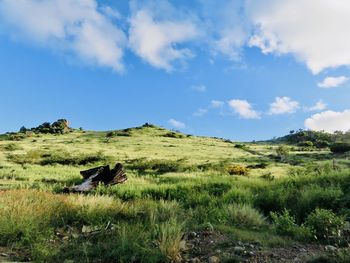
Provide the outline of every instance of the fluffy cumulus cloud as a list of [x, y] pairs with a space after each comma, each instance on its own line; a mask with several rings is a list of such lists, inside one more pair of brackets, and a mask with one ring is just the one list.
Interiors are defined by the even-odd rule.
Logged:
[[[108, 6], [103, 6], [96, 0], [0, 0], [0, 28], [15, 39], [25, 39], [39, 43], [43, 46], [67, 51], [92, 64], [109, 67], [117, 71], [123, 71], [123, 56], [126, 46], [144, 61], [153, 66], [170, 72], [185, 65], [187, 61], [195, 56], [198, 49], [214, 55], [220, 54], [231, 60], [240, 60], [243, 56], [243, 51], [246, 46], [257, 47], [265, 54], [292, 54], [300, 61], [306, 64], [311, 71], [316, 74], [326, 69], [342, 66], [350, 66], [350, 36], [347, 32], [350, 22], [350, 2], [346, 0], [263, 0], [221, 0], [213, 1], [199, 0], [189, 4], [184, 1], [179, 3], [167, 0], [130, 0], [130, 13], [122, 15], [117, 11]], [[331, 87], [346, 79], [329, 78], [319, 84], [323, 87]], [[125, 31], [121, 30], [121, 23]]]
[[345, 65], [350, 65], [350, 35], [346, 33], [348, 31], [350, 20], [350, 2], [346, 0], [337, 0], [333, 1], [325, 0], [267, 0], [263, 1], [259, 0], [247, 0], [247, 10], [249, 18], [256, 27], [255, 33], [251, 38], [250, 45], [260, 47], [264, 53], [270, 53], [285, 54], [290, 53], [295, 55], [298, 60], [305, 62], [312, 72], [316, 74], [327, 68], [333, 68]]
[[242, 118], [247, 119], [258, 119], [260, 118], [260, 114], [254, 110], [252, 106], [248, 101], [244, 100], [230, 100], [228, 103], [229, 107]]
[[287, 97], [276, 97], [274, 102], [270, 104], [269, 114], [271, 115], [290, 114], [296, 112], [296, 111], [299, 107], [299, 103], [297, 101], [293, 101], [291, 98]]
[[328, 132], [341, 131], [346, 131], [350, 130], [350, 111], [349, 109], [342, 112], [330, 111], [326, 111], [319, 113], [316, 114], [307, 119], [306, 119], [304, 124], [307, 129], [309, 129], [319, 131], [323, 130]]
[[123, 48], [126, 44], [126, 36], [112, 21], [112, 14], [116, 15], [118, 13], [109, 8], [100, 10], [96, 0], [49, 0], [45, 1], [31, 0], [2, 0], [0, 3], [0, 22], [4, 31], [16, 39], [23, 39], [31, 41], [47, 47], [71, 52], [81, 59], [88, 63], [111, 68], [116, 71], [123, 71], [123, 65], [122, 60], [123, 54]]
[[141, 0], [141, 4], [134, 0], [131, 5], [132, 12], [130, 21], [129, 38], [129, 45], [132, 50], [145, 61], [155, 67], [171, 71], [174, 69], [173, 63], [177, 62], [182, 63], [193, 56], [193, 52], [188, 48], [178, 47], [193, 40], [199, 35], [197, 27], [190, 17], [175, 15], [176, 9], [166, 1], [150, 1], [145, 4]]
[[309, 111], [321, 111], [327, 108], [327, 104], [326, 104], [321, 100], [319, 100], [316, 104], [312, 106], [307, 108], [306, 110]]
[[182, 122], [174, 119], [170, 119], [168, 122], [171, 126], [177, 129], [184, 129], [186, 127], [185, 123]]
[[318, 86], [321, 88], [334, 88], [339, 86], [343, 84], [348, 81], [348, 77], [342, 76], [338, 76], [340, 77], [326, 77], [323, 81], [318, 83]]

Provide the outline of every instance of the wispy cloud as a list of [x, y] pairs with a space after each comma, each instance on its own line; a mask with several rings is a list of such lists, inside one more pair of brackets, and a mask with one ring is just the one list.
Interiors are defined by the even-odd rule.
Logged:
[[208, 109], [200, 108], [195, 112], [194, 111], [193, 116], [197, 117], [201, 117], [208, 113]]
[[338, 76], [340, 77], [326, 77], [323, 81], [318, 83], [318, 87], [327, 89], [328, 88], [334, 88], [339, 86], [347, 82], [348, 81], [348, 77], [342, 76]]
[[171, 126], [177, 129], [184, 129], [186, 127], [185, 123], [182, 122], [174, 119], [170, 119], [168, 122]]
[[327, 104], [326, 104], [321, 100], [319, 100], [316, 104], [310, 107], [306, 107], [306, 110], [309, 111], [321, 111], [327, 108]]
[[225, 102], [218, 100], [212, 100], [210, 104], [210, 107], [213, 108], [222, 108], [225, 104]]
[[191, 87], [191, 88], [193, 91], [202, 92], [202, 93], [207, 91], [207, 87], [204, 85], [194, 85], [192, 86]]

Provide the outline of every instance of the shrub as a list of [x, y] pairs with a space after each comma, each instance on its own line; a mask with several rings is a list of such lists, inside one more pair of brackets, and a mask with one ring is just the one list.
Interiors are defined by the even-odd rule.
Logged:
[[308, 214], [317, 208], [331, 209], [333, 208], [335, 209], [341, 207], [341, 197], [344, 195], [340, 187], [331, 185], [326, 187], [321, 187], [317, 185], [311, 185], [306, 187], [305, 187], [298, 192], [298, 198], [296, 198], [294, 203], [295, 207], [295, 211], [298, 216], [298, 220], [301, 221], [305, 219]]
[[70, 155], [70, 153], [60, 151], [62, 152], [49, 153], [37, 150], [32, 150], [24, 154], [12, 154], [8, 155], [8, 159], [13, 162], [20, 164], [30, 164], [49, 165], [53, 165], [57, 164], [64, 165], [84, 165], [96, 163], [101, 162], [106, 162], [110, 159], [104, 155], [100, 151], [95, 154], [90, 154], [75, 156]]
[[342, 235], [342, 230], [344, 229], [345, 221], [343, 217], [337, 215], [330, 210], [322, 209], [317, 208], [307, 217], [304, 224], [314, 231], [315, 238], [319, 240], [338, 240]]
[[225, 207], [224, 208], [227, 221], [232, 224], [237, 226], [252, 227], [261, 227], [265, 225], [266, 225], [266, 223], [265, 219], [261, 213], [260, 213], [255, 209], [249, 205], [243, 204], [232, 204], [234, 205], [229, 205]]
[[244, 144], [236, 144], [234, 147], [238, 149], [246, 150], [250, 149], [248, 148], [250, 147]]
[[330, 146], [330, 143], [328, 141], [324, 140], [320, 140], [315, 142], [315, 146], [320, 149], [322, 148], [326, 148]]
[[164, 133], [163, 137], [176, 138], [183, 138], [187, 137], [183, 134], [175, 132], [169, 132], [165, 134]]
[[227, 167], [226, 166], [226, 171], [231, 175], [247, 175], [249, 171], [249, 168], [245, 167], [247, 166], [237, 165], [231, 165]]
[[114, 131], [109, 131], [111, 132], [107, 132], [106, 137], [106, 142], [109, 142], [111, 138], [114, 138], [112, 137], [116, 136], [116, 132]]
[[289, 150], [287, 146], [281, 145], [277, 147], [276, 152], [277, 156], [281, 161], [285, 161], [289, 154]]
[[0, 192], [0, 244], [5, 246], [10, 244], [13, 242], [21, 242], [27, 245], [33, 243], [31, 242], [39, 241], [51, 234], [53, 230], [52, 226], [64, 225], [67, 211], [67, 205], [63, 198], [42, 192], [23, 190], [12, 190], [8, 191]]
[[40, 162], [42, 154], [42, 151], [36, 150], [31, 150], [24, 154], [9, 154], [7, 157], [9, 160], [15, 163], [22, 164], [37, 164]]
[[233, 188], [224, 194], [223, 198], [225, 203], [231, 203], [244, 204], [248, 204], [252, 203], [253, 199], [253, 194], [250, 189], [240, 188]]
[[21, 133], [12, 133], [14, 134], [9, 134], [8, 137], [9, 140], [14, 141], [20, 141], [24, 139], [29, 136], [29, 135]]
[[342, 154], [350, 151], [350, 143], [336, 142], [338, 143], [334, 143], [330, 145], [330, 149], [333, 153], [338, 154]]
[[298, 145], [298, 146], [303, 147], [310, 147], [308, 148], [314, 147], [314, 143], [311, 141], [301, 141], [303, 142], [299, 142]]
[[252, 169], [265, 169], [268, 165], [268, 163], [266, 162], [260, 162], [260, 163], [248, 165], [247, 168]]
[[331, 253], [324, 255], [314, 257], [307, 261], [307, 263], [349, 263], [350, 261], [350, 253], [349, 249], [341, 249], [334, 253]]
[[100, 152], [98, 152], [95, 154], [89, 154], [77, 156], [72, 156], [68, 153], [61, 152], [61, 153], [48, 154], [41, 156], [44, 158], [40, 161], [40, 165], [53, 165], [57, 164], [64, 165], [84, 165], [96, 163], [101, 162], [105, 162], [109, 161], [109, 158], [105, 156]]
[[180, 250], [181, 246], [181, 242], [183, 235], [183, 226], [184, 225], [173, 219], [167, 221], [159, 224], [155, 228], [156, 234], [157, 244], [161, 252], [172, 262], [179, 262], [181, 259]]
[[144, 173], [148, 171], [150, 172], [154, 172], [160, 174], [162, 174], [170, 172], [181, 172], [186, 170], [189, 168], [183, 163], [185, 162], [181, 159], [177, 160], [160, 160], [162, 159], [154, 160], [148, 160], [145, 158], [139, 158], [141, 159], [136, 159], [128, 161], [128, 165], [130, 169], [140, 171], [138, 172]]
[[15, 143], [9, 143], [5, 145], [4, 144], [2, 148], [7, 151], [9, 151], [22, 150], [23, 148], [19, 145]]
[[268, 173], [264, 173], [264, 174], [259, 177], [261, 178], [269, 181], [273, 181], [275, 178], [272, 174], [271, 172], [266, 172]]
[[296, 224], [295, 219], [289, 212], [288, 210], [284, 209], [282, 213], [278, 214], [278, 213], [271, 212], [270, 215], [274, 224], [275, 229], [278, 234], [283, 235], [289, 236], [297, 240], [301, 240], [305, 241], [306, 240], [311, 239], [312, 234], [312, 230], [306, 226], [302, 225], [300, 226]]

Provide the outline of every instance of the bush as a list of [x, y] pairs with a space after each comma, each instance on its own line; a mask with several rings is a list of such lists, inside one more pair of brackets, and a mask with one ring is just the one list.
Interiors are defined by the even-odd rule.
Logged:
[[57, 164], [64, 165], [84, 165], [96, 163], [101, 162], [105, 162], [109, 161], [109, 158], [105, 156], [100, 152], [98, 152], [95, 154], [90, 154], [75, 156], [73, 156], [66, 152], [61, 152], [49, 153], [42, 151], [36, 150], [32, 150], [24, 154], [12, 154], [8, 155], [8, 159], [13, 162], [20, 164], [30, 164], [49, 165], [53, 165]]
[[248, 204], [251, 204], [253, 201], [253, 194], [250, 189], [240, 188], [236, 187], [238, 188], [234, 188], [225, 193], [223, 197], [225, 203]]
[[349, 249], [341, 249], [334, 253], [318, 256], [314, 257], [307, 261], [307, 263], [349, 263], [350, 261], [350, 253]]
[[29, 135], [21, 133], [13, 133], [8, 135], [8, 139], [12, 141], [20, 141], [28, 137]]
[[50, 194], [36, 191], [18, 190], [12, 190], [8, 191], [0, 192], [0, 244], [5, 246], [10, 244], [13, 242], [19, 242], [28, 245], [41, 240], [53, 232], [52, 226], [64, 225], [67, 211], [67, 204], [64, 199], [59, 196], [54, 196]]
[[139, 158], [141, 159], [136, 159], [128, 161], [128, 167], [133, 170], [135, 170], [142, 173], [149, 172], [154, 172], [160, 174], [162, 174], [170, 172], [182, 172], [186, 170], [190, 167], [187, 167], [182, 159], [176, 160], [160, 160], [162, 159], [156, 160], [148, 160], [145, 158]]
[[164, 133], [163, 137], [176, 138], [181, 138], [179, 139], [184, 138], [187, 137], [183, 134], [175, 132], [169, 132], [165, 134]]
[[305, 225], [312, 229], [314, 233], [315, 238], [319, 240], [339, 240], [342, 235], [342, 230], [344, 229], [345, 223], [344, 218], [333, 213], [332, 211], [324, 209], [318, 209], [318, 208], [308, 216], [305, 221]]
[[303, 142], [299, 142], [298, 145], [298, 146], [303, 147], [310, 147], [308, 148], [314, 147], [314, 143], [311, 141], [301, 141]]
[[31, 150], [24, 154], [10, 154], [7, 156], [8, 160], [18, 164], [37, 164], [40, 162], [42, 154], [42, 151], [36, 150]]
[[249, 171], [249, 168], [245, 167], [247, 166], [237, 165], [231, 165], [227, 167], [226, 166], [226, 171], [231, 175], [247, 175]]
[[268, 163], [266, 162], [260, 162], [260, 163], [249, 165], [248, 164], [247, 168], [252, 169], [265, 169], [268, 165]]
[[328, 141], [324, 140], [320, 140], [315, 142], [315, 146], [320, 149], [322, 148], [326, 148], [330, 146], [330, 143]]
[[9, 151], [22, 150], [23, 148], [19, 145], [15, 143], [8, 143], [10, 144], [3, 145], [2, 148], [7, 151]]
[[225, 207], [224, 208], [226, 218], [229, 223], [237, 226], [252, 227], [258, 227], [258, 228], [263, 226], [267, 224], [266, 223], [265, 219], [261, 213], [260, 213], [255, 209], [249, 205], [243, 204], [232, 204], [234, 205], [229, 205]]
[[286, 146], [281, 145], [277, 147], [276, 152], [277, 156], [281, 161], [285, 161], [289, 154], [289, 148]]
[[350, 151], [350, 143], [336, 142], [338, 143], [334, 143], [330, 145], [330, 149], [333, 153], [338, 154], [342, 154]]
[[301, 221], [305, 219], [309, 213], [318, 208], [330, 209], [334, 208], [335, 209], [340, 208], [341, 204], [341, 197], [344, 195], [340, 187], [331, 185], [326, 187], [321, 187], [317, 185], [311, 185], [304, 188], [298, 192], [298, 198], [296, 198], [294, 203], [295, 205], [295, 211], [298, 216], [298, 220]]
[[296, 224], [295, 219], [289, 212], [288, 210], [284, 209], [282, 213], [278, 214], [278, 213], [271, 212], [270, 215], [274, 224], [276, 232], [281, 235], [284, 235], [289, 236], [297, 240], [307, 240], [311, 238], [312, 234], [312, 233], [311, 229], [306, 226], [302, 225], [300, 226]]
[[89, 154], [77, 156], [71, 156], [70, 154], [66, 153], [58, 153], [43, 155], [43, 159], [41, 160], [39, 164], [42, 165], [53, 165], [57, 164], [64, 165], [84, 165], [96, 163], [101, 162], [105, 162], [109, 161], [109, 158], [105, 156], [100, 152], [99, 152], [95, 154]]
[[161, 223], [155, 227], [156, 238], [156, 242], [161, 252], [172, 262], [179, 262], [181, 259], [180, 250], [181, 246], [181, 242], [183, 235], [183, 224], [180, 223], [173, 219], [168, 220], [168, 221]]

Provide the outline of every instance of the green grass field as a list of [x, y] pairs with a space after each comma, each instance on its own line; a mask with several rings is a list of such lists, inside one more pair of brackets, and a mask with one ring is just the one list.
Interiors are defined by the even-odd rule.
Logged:
[[[350, 213], [350, 161], [347, 155], [333, 156], [329, 150], [302, 151], [291, 146], [287, 159], [282, 161], [276, 156], [276, 150], [279, 145], [266, 143], [245, 143], [243, 147], [237, 147], [236, 143], [221, 139], [183, 135], [154, 126], [146, 126], [116, 132], [108, 139], [107, 132], [77, 131], [61, 135], [33, 134], [12, 142], [5, 134], [0, 137], [0, 244], [1, 260], [45, 262], [185, 262], [194, 258], [207, 263], [209, 256], [216, 256], [223, 262], [237, 262], [257, 259], [261, 253], [281, 247], [315, 244], [321, 246], [332, 245], [340, 249], [336, 259], [348, 263], [347, 251], [340, 250], [348, 246], [347, 230]], [[124, 164], [128, 178], [125, 184], [111, 186], [100, 185], [90, 194], [64, 194], [62, 189], [82, 181], [79, 171], [103, 164], [114, 165], [117, 161]], [[256, 245], [255, 257], [232, 251], [239, 244], [244, 247]], [[234, 174], [237, 167], [247, 169], [243, 175]], [[326, 255], [323, 262], [336, 262]], [[318, 226], [330, 221], [325, 230]], [[206, 238], [214, 243], [206, 244]]]

